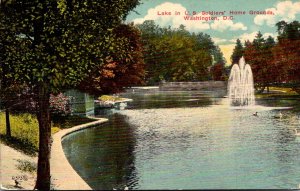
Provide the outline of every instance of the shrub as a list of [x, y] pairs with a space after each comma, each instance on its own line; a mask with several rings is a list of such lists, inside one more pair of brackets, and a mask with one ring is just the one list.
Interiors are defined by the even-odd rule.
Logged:
[[37, 164], [34, 162], [33, 162], [26, 160], [17, 159], [18, 164], [17, 165], [17, 169], [18, 169], [24, 172], [35, 173], [37, 169]]
[[56, 95], [51, 94], [50, 97], [50, 105], [51, 113], [55, 115], [61, 115], [65, 116], [70, 114], [72, 113], [71, 102], [72, 97], [70, 96], [66, 96], [62, 93], [60, 93]]

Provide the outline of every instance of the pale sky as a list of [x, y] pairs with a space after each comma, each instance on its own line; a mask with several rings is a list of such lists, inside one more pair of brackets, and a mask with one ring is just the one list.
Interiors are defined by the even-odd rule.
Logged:
[[[129, 14], [126, 21], [138, 24], [146, 20], [154, 20], [156, 24], [165, 27], [169, 26], [176, 28], [183, 24], [191, 32], [201, 32], [209, 34], [216, 44], [219, 45], [228, 64], [230, 64], [230, 59], [237, 37], [244, 43], [244, 41], [248, 40], [252, 41], [259, 30], [265, 37], [271, 36], [276, 37], [277, 33], [275, 25], [278, 21], [285, 20], [286, 22], [290, 22], [294, 20], [300, 20], [300, 0], [294, 0], [289, 1], [283, 0], [200, 0], [171, 0], [167, 1], [163, 0], [142, 0], [142, 4], [136, 7], [135, 12], [133, 11]], [[213, 17], [217, 20], [204, 21], [206, 20], [186, 20], [185, 17], [188, 12], [192, 16], [194, 11], [194, 16], [203, 17]], [[265, 11], [270, 14], [252, 14], [253, 11], [258, 12]], [[167, 11], [172, 15], [162, 15]], [[233, 14], [232, 11], [237, 12], [237, 11], [241, 14]], [[226, 18], [230, 18], [231, 15], [233, 20], [225, 19]]]

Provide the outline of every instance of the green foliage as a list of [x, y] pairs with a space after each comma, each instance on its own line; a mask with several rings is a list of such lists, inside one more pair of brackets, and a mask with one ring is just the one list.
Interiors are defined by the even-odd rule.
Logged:
[[[38, 148], [38, 135], [39, 137], [38, 122], [36, 116], [31, 114], [26, 114], [10, 115], [11, 124], [12, 132], [12, 138], [8, 140], [5, 136], [5, 114], [2, 112], [0, 112], [0, 136], [2, 141], [9, 145], [30, 155], [36, 155]], [[61, 116], [53, 119], [53, 124], [51, 130], [52, 135], [57, 132], [61, 129], [70, 128], [74, 126], [90, 122], [95, 121], [94, 119], [90, 119], [85, 117], [75, 116], [69, 116], [65, 117]]]
[[232, 65], [238, 63], [238, 62], [243, 55], [244, 51], [244, 49], [240, 40], [238, 39], [237, 38], [236, 45], [231, 56], [231, 59]]
[[71, 104], [71, 100], [74, 99], [70, 96], [67, 96], [62, 93], [60, 93], [56, 95], [51, 94], [50, 97], [50, 107], [52, 115], [70, 115], [72, 112]]
[[51, 134], [54, 134], [61, 130], [59, 127], [52, 127], [51, 130]]
[[141, 30], [144, 50], [144, 55], [146, 67], [146, 79], [148, 84], [154, 84], [163, 80], [168, 81], [193, 81], [206, 80], [210, 79], [209, 68], [215, 62], [224, 62], [223, 56], [220, 50], [213, 42], [209, 35], [202, 33], [195, 34], [187, 31], [182, 24], [178, 29], [162, 28], [155, 24], [154, 21], [146, 21], [142, 24], [136, 26]]
[[122, 91], [124, 87], [127, 87], [135, 85], [140, 85], [143, 83], [144, 73], [144, 62], [142, 52], [141, 35], [139, 30], [132, 24], [121, 24], [112, 30], [113, 36], [114, 34], [114, 39], [110, 48], [107, 52], [108, 56], [105, 58], [104, 63], [99, 62], [88, 77], [79, 84], [79, 89], [85, 92], [88, 92], [93, 95], [96, 95], [116, 93]]
[[[12, 132], [12, 137], [18, 137], [19, 140], [25, 143], [27, 143], [31, 145], [36, 148], [38, 148], [38, 123], [37, 118], [30, 114], [21, 114], [19, 115], [11, 115], [10, 117]], [[0, 123], [0, 134], [5, 134], [5, 127], [4, 123]], [[0, 121], [5, 121], [5, 115], [1, 111], [0, 116]]]
[[215, 63], [217, 64], [221, 64], [219, 63], [225, 64], [226, 62], [226, 61], [223, 54], [221, 50], [217, 45], [215, 49], [212, 50], [214, 50], [212, 54], [214, 59], [214, 65]]
[[299, 99], [299, 94], [296, 93], [292, 88], [282, 87], [270, 87], [270, 92], [268, 93], [264, 93], [256, 94], [256, 97], [259, 98], [266, 98], [271, 99], [269, 98], [283, 99], [281, 98], [290, 99]]
[[[10, 115], [11, 127], [11, 134], [14, 140], [15, 144], [19, 144], [20, 146], [24, 145], [24, 150], [27, 150], [30, 154], [35, 153], [38, 149], [38, 134], [39, 136], [38, 129], [38, 122], [35, 116], [34, 116], [30, 114], [21, 114], [19, 115]], [[4, 136], [5, 134], [5, 123], [0, 123], [0, 134]], [[0, 114], [0, 121], [4, 122], [5, 120], [5, 115], [2, 111]]]
[[218, 63], [225, 63], [225, 59], [223, 55], [223, 54], [218, 46], [214, 44], [214, 43], [210, 36], [207, 34], [201, 32], [195, 35], [197, 44], [196, 46], [200, 49], [204, 50], [209, 52], [209, 53], [213, 58], [213, 64]]
[[296, 93], [292, 88], [284, 87], [270, 87], [270, 91], [280, 92], [285, 93], [289, 95], [296, 95]]
[[266, 40], [265, 44], [267, 48], [269, 48], [275, 46], [276, 43], [275, 42], [274, 38], [270, 36], [268, 36], [268, 38]]
[[88, 1], [72, 1], [66, 0], [54, 1], [22, 0], [20, 1], [12, 1], [12, 3], [6, 6], [0, 28], [8, 33], [11, 40], [6, 48], [9, 53], [5, 55], [5, 62], [10, 65], [12, 71], [8, 75], [12, 75], [15, 79], [33, 84], [37, 84], [42, 81], [50, 85], [50, 92], [55, 92], [63, 87], [76, 85], [84, 78], [96, 63], [102, 62], [106, 56], [106, 51], [112, 47], [113, 39], [112, 28], [120, 23], [126, 13], [137, 5], [138, 0], [117, 0], [96, 2]]
[[276, 24], [278, 35], [278, 39], [279, 41], [284, 39], [295, 40], [299, 40], [300, 38], [300, 32], [299, 27], [300, 29], [300, 25], [299, 21], [294, 21], [290, 23], [288, 23], [284, 21], [281, 21]]
[[[3, 76], [11, 78], [20, 83], [35, 87], [37, 91], [37, 115], [39, 119], [39, 135], [42, 142], [39, 149], [38, 176], [37, 174], [36, 188], [40, 190], [50, 190], [50, 166], [49, 162], [50, 146], [50, 130], [49, 105], [50, 93], [57, 93], [64, 88], [77, 86], [80, 81], [86, 78], [97, 62], [102, 64], [107, 56], [107, 50], [112, 49], [113, 39], [112, 29], [119, 24], [126, 15], [131, 10], [138, 4], [139, 0], [104, 0], [100, 1], [78, 0], [19, 0], [6, 3], [1, 3], [0, 39], [0, 48], [5, 49], [4, 54], [0, 54], [1, 66], [1, 80], [3, 80]], [[6, 73], [2, 68], [9, 68]]]

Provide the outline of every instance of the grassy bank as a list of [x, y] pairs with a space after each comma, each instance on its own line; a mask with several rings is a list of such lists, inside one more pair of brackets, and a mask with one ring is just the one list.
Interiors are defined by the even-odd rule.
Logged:
[[[0, 135], [1, 141], [7, 145], [25, 153], [26, 154], [34, 156], [37, 154], [38, 148], [39, 138], [39, 133], [38, 122], [36, 116], [31, 114], [26, 114], [10, 115], [11, 128], [11, 132], [12, 138], [6, 138], [5, 114], [2, 112], [0, 112]], [[57, 132], [61, 129], [70, 128], [77, 125], [89, 122], [94, 121], [94, 120], [83, 117], [75, 116], [70, 116], [66, 117], [57, 117], [53, 119], [51, 130], [52, 134]]]
[[265, 98], [272, 97], [285, 98], [292, 97], [290, 98], [296, 97], [300, 97], [300, 95], [296, 92], [291, 89], [293, 88], [279, 87], [270, 87], [268, 93], [266, 90], [262, 93], [256, 94], [256, 97], [259, 98]]
[[107, 95], [103, 95], [97, 99], [101, 100], [99, 101], [112, 101], [113, 102], [126, 100], [126, 98], [122, 98], [114, 96]]

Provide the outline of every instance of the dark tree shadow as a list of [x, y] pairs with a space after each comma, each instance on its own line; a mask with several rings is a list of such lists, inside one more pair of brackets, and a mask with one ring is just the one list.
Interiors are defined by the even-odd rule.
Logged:
[[19, 151], [27, 155], [32, 156], [37, 156], [38, 149], [32, 144], [27, 141], [18, 139], [19, 138], [12, 137], [8, 137], [4, 135], [0, 134], [1, 143], [2, 143]]

